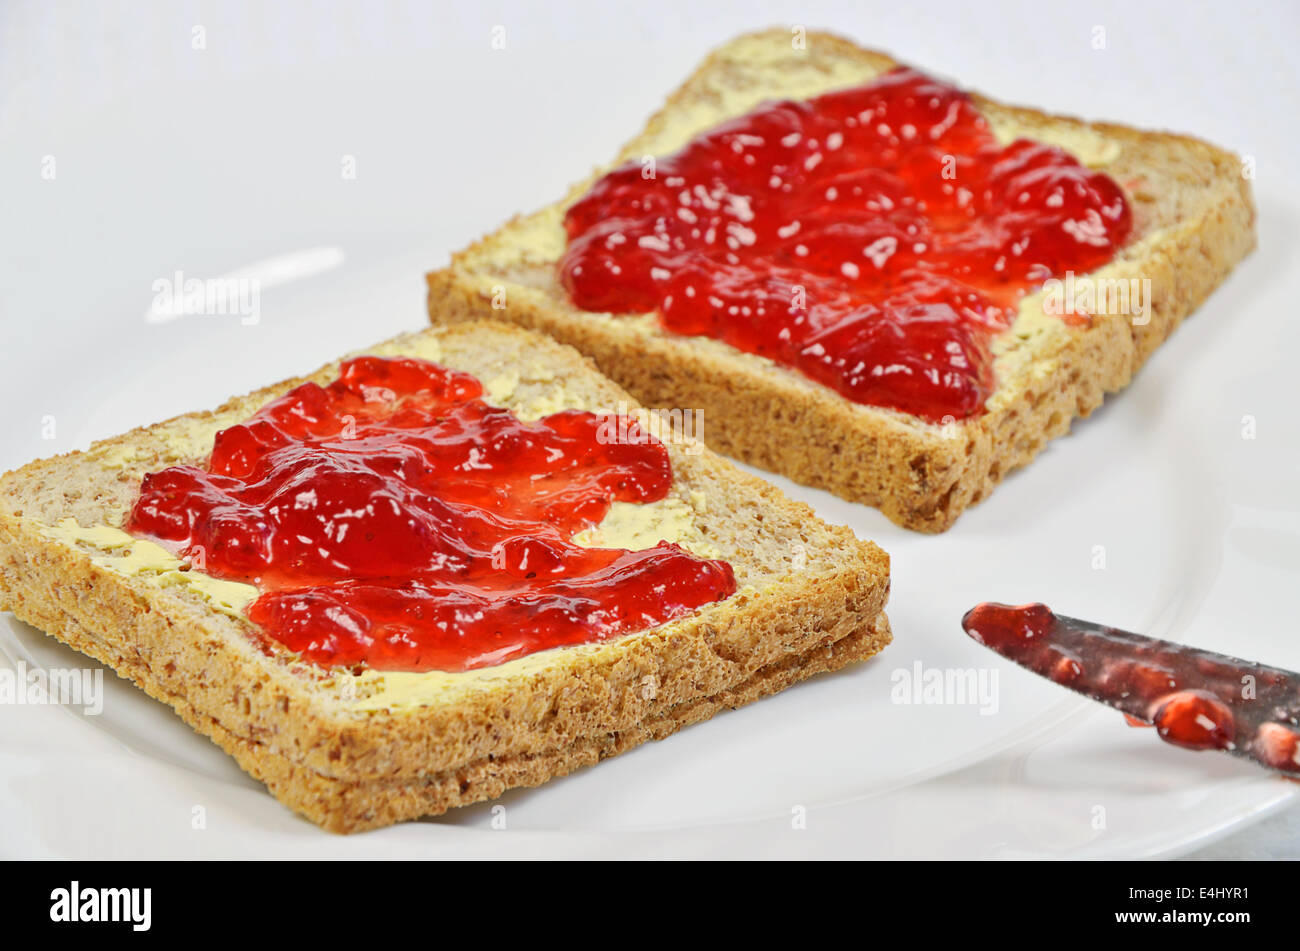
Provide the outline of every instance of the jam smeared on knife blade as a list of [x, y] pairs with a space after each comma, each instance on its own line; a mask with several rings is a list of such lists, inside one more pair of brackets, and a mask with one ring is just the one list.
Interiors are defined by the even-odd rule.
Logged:
[[1300, 674], [1056, 615], [1044, 604], [1010, 605], [985, 602], [967, 612], [962, 625], [972, 638], [1019, 665], [1123, 712], [1129, 719], [1153, 725], [1164, 741], [1193, 750], [1220, 750], [1250, 757], [1277, 771], [1300, 774]]
[[325, 386], [307, 382], [266, 405], [249, 420], [219, 432], [207, 467], [179, 466], [145, 476], [126, 530], [160, 539], [211, 576], [256, 584], [263, 591], [246, 612], [271, 637], [315, 663], [392, 670], [465, 670], [492, 665], [539, 650], [595, 641], [653, 627], [731, 595], [737, 586], [729, 563], [697, 558], [669, 542], [641, 551], [585, 548], [571, 541], [575, 533], [601, 522], [613, 501], [647, 503], [665, 498], [674, 479], [666, 447], [629, 420], [565, 410], [531, 424], [484, 402], [477, 378], [418, 359], [365, 356], [343, 362], [338, 379]]
[[836, 91], [808, 100], [769, 103], [699, 135], [675, 155], [630, 163], [604, 176], [566, 212], [567, 247], [559, 275], [573, 302], [582, 309], [626, 314], [658, 311], [663, 328], [682, 335], [706, 335], [785, 365], [857, 402], [898, 409], [935, 422], [979, 414], [994, 385], [991, 339], [1011, 324], [1023, 295], [1054, 275], [1085, 274], [1110, 261], [1132, 232], [1132, 211], [1119, 184], [1058, 148], [1022, 139], [1001, 144], [965, 92], [911, 69], [899, 68], [866, 85]]

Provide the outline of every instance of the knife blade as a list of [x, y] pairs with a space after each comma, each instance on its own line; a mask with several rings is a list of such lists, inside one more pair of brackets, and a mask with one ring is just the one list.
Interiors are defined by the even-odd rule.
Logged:
[[1154, 727], [1164, 741], [1187, 749], [1220, 751], [1251, 760], [1277, 773], [1300, 776], [1300, 674], [1055, 613], [1042, 603], [1012, 606], [987, 601], [964, 614], [963, 629], [976, 641], [1026, 669]]

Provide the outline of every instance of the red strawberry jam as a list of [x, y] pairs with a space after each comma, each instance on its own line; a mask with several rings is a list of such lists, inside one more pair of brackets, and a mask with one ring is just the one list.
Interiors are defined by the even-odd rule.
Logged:
[[1300, 676], [1285, 670], [1232, 659], [1184, 645], [1149, 638], [1056, 615], [1045, 604], [1010, 605], [984, 602], [967, 612], [962, 624], [969, 636], [1003, 656], [1032, 671], [1122, 711], [1131, 725], [1152, 725], [1165, 742], [1195, 750], [1221, 750], [1255, 758], [1278, 771], [1300, 774]]
[[966, 94], [914, 70], [899, 67], [870, 84], [800, 101], [772, 102], [701, 135], [653, 167], [633, 162], [605, 176], [566, 213], [568, 244], [560, 277], [577, 307], [620, 314], [658, 311], [663, 327], [675, 333], [710, 336], [797, 370], [857, 402], [896, 409], [933, 421], [979, 414], [994, 385], [990, 338], [1010, 325], [1023, 295], [1055, 274], [1089, 272], [1108, 262], [1131, 233], [1131, 210], [1118, 184], [1058, 148], [1024, 140], [1001, 146]]
[[666, 498], [673, 479], [666, 447], [627, 420], [568, 410], [529, 424], [482, 401], [482, 387], [474, 377], [417, 359], [366, 357], [346, 361], [329, 386], [306, 383], [268, 404], [247, 421], [218, 433], [208, 467], [179, 466], [146, 476], [126, 529], [161, 540], [209, 575], [256, 584], [263, 591], [246, 612], [270, 637], [315, 663], [392, 670], [465, 670], [492, 665], [539, 650], [601, 640], [663, 624], [735, 592], [735, 580], [727, 562], [699, 559], [667, 541], [643, 551], [581, 548], [571, 537], [603, 519], [612, 501], [646, 503]]

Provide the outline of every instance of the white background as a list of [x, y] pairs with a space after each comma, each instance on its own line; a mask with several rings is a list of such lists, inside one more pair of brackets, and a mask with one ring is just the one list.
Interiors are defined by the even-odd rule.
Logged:
[[[934, 583], [967, 584], [952, 602], [1070, 596], [1073, 612], [1137, 626], [1163, 618], [1167, 635], [1300, 668], [1289, 587], [1298, 575], [1294, 386], [1300, 199], [1295, 182], [1298, 8], [1292, 3], [762, 3], [278, 3], [8, 3], [0, 5], [0, 327], [2, 336], [0, 469], [225, 399], [424, 321], [422, 273], [511, 215], [549, 202], [632, 135], [711, 47], [742, 31], [790, 22], [833, 30], [1008, 102], [1192, 133], [1256, 159], [1260, 251], [1147, 368], [1132, 391], [965, 517], [949, 537], [919, 539], [818, 493], [795, 491], [895, 553], [895, 664], [911, 662], [910, 647], [961, 637], [951, 618], [926, 614]], [[216, 317], [147, 323], [153, 281], [175, 274], [212, 278], [271, 257], [328, 248], [344, 265], [264, 292], [256, 326]], [[1209, 847], [1214, 855], [1300, 854], [1300, 824], [1282, 815]], [[1118, 561], [1104, 582], [1087, 575], [1088, 551], [1100, 540]], [[1045, 593], [1006, 583], [1041, 563], [1060, 584]], [[0, 711], [1, 739], [30, 728], [12, 711]], [[1258, 444], [1243, 444], [1238, 423], [1247, 414], [1258, 419]], [[506, 49], [491, 49], [493, 27], [505, 27]], [[346, 155], [355, 161], [356, 179], [340, 174]], [[55, 438], [43, 438], [46, 417], [55, 419]]]

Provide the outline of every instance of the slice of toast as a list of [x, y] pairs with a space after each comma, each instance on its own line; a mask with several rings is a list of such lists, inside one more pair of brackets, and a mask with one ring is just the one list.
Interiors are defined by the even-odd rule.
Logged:
[[[870, 656], [891, 640], [883, 611], [889, 588], [888, 556], [845, 528], [829, 526], [761, 480], [742, 473], [698, 444], [668, 440], [675, 479], [668, 499], [647, 505], [632, 534], [606, 517], [589, 542], [649, 547], [662, 536], [702, 555], [728, 559], [736, 573], [737, 594], [677, 621], [601, 643], [551, 650], [469, 673], [352, 673], [313, 665], [261, 639], [242, 611], [257, 589], [211, 578], [119, 530], [147, 471], [206, 459], [216, 434], [305, 380], [325, 381], [337, 374], [337, 362], [301, 379], [290, 380], [228, 402], [217, 411], [191, 414], [96, 443], [89, 450], [41, 460], [0, 477], [0, 607], [106, 664], [176, 710], [193, 728], [213, 739], [285, 804], [332, 831], [351, 832], [426, 815], [498, 795], [511, 786], [534, 785], [785, 687], [809, 675]], [[507, 324], [479, 322], [398, 337], [365, 353], [418, 356], [476, 375], [492, 401], [530, 419], [565, 408], [633, 412], [637, 405], [573, 349]]]
[[713, 52], [612, 164], [575, 186], [562, 201], [514, 221], [453, 257], [450, 268], [428, 275], [428, 305], [434, 322], [470, 319], [487, 312], [545, 332], [589, 354], [600, 368], [649, 407], [705, 407], [711, 447], [799, 482], [877, 507], [902, 527], [931, 532], [945, 531], [965, 508], [983, 500], [1008, 471], [1029, 462], [1050, 440], [1067, 432], [1074, 417], [1090, 415], [1107, 393], [1120, 390], [1180, 322], [1205, 299], [1255, 243], [1253, 197], [1236, 156], [1190, 137], [1054, 116], [973, 96], [973, 101], [1002, 142], [1023, 136], [1059, 146], [1120, 183], [1135, 215], [1132, 236], [1113, 261], [1090, 278], [1150, 281], [1144, 318], [1097, 314], [1082, 327], [1044, 313], [1042, 291], [1025, 297], [1014, 325], [994, 339], [996, 386], [982, 415], [938, 425], [898, 411], [856, 404], [799, 373], [709, 338], [676, 336], [660, 329], [653, 315], [621, 317], [575, 309], [558, 280], [557, 265], [566, 248], [563, 214], [605, 171], [624, 162], [673, 153], [696, 135], [767, 100], [804, 98], [869, 82], [899, 63], [832, 35], [810, 32], [802, 48], [789, 30], [776, 29], [736, 39]]

